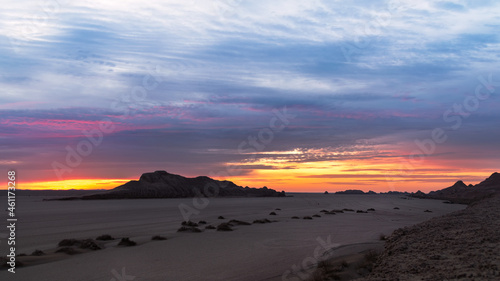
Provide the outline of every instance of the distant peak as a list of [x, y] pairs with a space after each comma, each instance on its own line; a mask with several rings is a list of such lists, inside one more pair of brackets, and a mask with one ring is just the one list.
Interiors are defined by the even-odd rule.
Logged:
[[153, 173], [163, 175], [167, 175], [170, 174], [166, 171], [162, 170], [158, 170]]
[[460, 186], [462, 186], [466, 187], [467, 185], [461, 180], [457, 181], [453, 186], [455, 187]]

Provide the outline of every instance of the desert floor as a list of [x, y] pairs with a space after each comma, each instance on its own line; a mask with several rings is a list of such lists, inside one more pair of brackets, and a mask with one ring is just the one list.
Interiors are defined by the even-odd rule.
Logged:
[[[18, 219], [16, 232], [17, 254], [24, 253], [29, 255], [18, 259], [28, 266], [16, 268], [15, 275], [4, 270], [0, 271], [0, 280], [104, 280], [108, 281], [141, 280], [302, 280], [307, 278], [317, 259], [351, 254], [368, 248], [381, 247], [380, 234], [390, 235], [397, 228], [412, 225], [454, 211], [464, 209], [466, 205], [444, 204], [440, 200], [408, 199], [394, 195], [358, 195], [290, 194], [294, 197], [276, 198], [226, 198], [194, 199], [154, 199], [83, 201], [43, 201], [39, 196], [19, 197], [17, 208]], [[116, 238], [129, 237], [139, 245], [131, 247], [116, 247], [119, 240], [107, 241], [104, 249], [75, 255], [53, 254], [60, 240], [69, 238], [94, 239], [101, 234], [109, 234]], [[233, 219], [251, 222], [265, 218], [278, 222], [236, 226], [230, 233], [204, 229], [202, 233], [182, 233], [177, 231], [184, 219], [178, 206], [189, 206], [199, 213], [190, 217], [193, 222], [204, 220], [214, 226]], [[374, 208], [374, 212], [365, 213], [347, 212], [332, 215], [324, 214], [319, 211], [345, 208], [359, 210]], [[6, 227], [0, 230], [0, 255], [7, 256]], [[49, 254], [39, 257], [28, 256], [37, 248]], [[169, 238], [164, 241], [151, 241], [152, 235], [161, 235]], [[322, 215], [309, 221], [301, 218], [315, 214]], [[0, 218], [5, 222], [7, 211]], [[301, 219], [290, 219], [297, 215]], [[273, 210], [277, 215], [269, 215]]]

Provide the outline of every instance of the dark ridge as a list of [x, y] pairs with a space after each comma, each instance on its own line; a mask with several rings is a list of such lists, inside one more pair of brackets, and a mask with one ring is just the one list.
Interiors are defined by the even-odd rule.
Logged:
[[165, 171], [154, 171], [156, 172], [142, 174], [138, 181], [134, 180], [128, 182], [111, 190], [94, 194], [77, 197], [68, 197], [49, 200], [87, 200], [110, 199], [165, 198], [182, 198], [202, 196], [207, 197], [285, 197], [285, 191], [279, 192], [266, 187], [260, 188], [244, 188], [235, 184], [230, 181], [223, 181], [215, 180], [205, 176], [201, 176], [194, 178], [187, 178], [179, 175], [171, 174]]

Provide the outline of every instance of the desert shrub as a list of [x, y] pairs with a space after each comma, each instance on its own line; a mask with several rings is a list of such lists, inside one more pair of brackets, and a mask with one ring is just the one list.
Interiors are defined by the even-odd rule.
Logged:
[[69, 247], [63, 247], [59, 249], [55, 252], [58, 253], [64, 253], [70, 255], [78, 254], [79, 252], [74, 249], [75, 248]]
[[137, 243], [133, 241], [128, 238], [122, 238], [120, 242], [119, 241], [118, 246], [133, 246], [137, 245]]
[[186, 226], [193, 227], [197, 227], [198, 225], [197, 223], [190, 221], [183, 221], [181, 224], [181, 225]]
[[151, 240], [156, 241], [167, 240], [167, 238], [162, 236], [156, 235], [157, 236], [153, 236], [151, 239]]
[[255, 220], [253, 221], [254, 225], [255, 223], [260, 224], [271, 223], [271, 221], [267, 219], [261, 219], [259, 220]]
[[80, 244], [80, 241], [76, 239], [64, 239], [62, 240], [58, 243], [59, 248], [60, 247], [64, 247], [78, 245]]
[[236, 220], [232, 220], [228, 223], [238, 225], [251, 225], [251, 223], [244, 221]]
[[96, 250], [98, 250], [102, 249], [101, 246], [100, 246], [92, 240], [91, 239], [88, 239], [80, 241], [80, 248], [85, 249]]
[[204, 228], [206, 229], [215, 229], [217, 228], [211, 225], [209, 225]]
[[268, 215], [278, 215], [274, 212], [272, 212]]
[[113, 240], [116, 239], [111, 236], [112, 235], [105, 234], [103, 235], [101, 235], [96, 238], [96, 240], [108, 241], [109, 240]]
[[290, 218], [294, 219], [299, 219], [299, 217], [297, 216], [294, 216]]
[[35, 256], [42, 256], [46, 254], [42, 251], [37, 249], [30, 255]]
[[222, 223], [217, 226], [217, 231], [233, 231], [233, 230], [230, 225], [231, 224], [226, 223]]
[[312, 220], [312, 217], [308, 216], [304, 216], [303, 219], [308, 220]]
[[320, 217], [322, 216], [316, 214], [311, 217]]

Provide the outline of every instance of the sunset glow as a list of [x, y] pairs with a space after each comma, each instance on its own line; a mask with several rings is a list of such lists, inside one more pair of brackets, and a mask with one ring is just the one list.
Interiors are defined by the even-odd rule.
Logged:
[[59, 4], [47, 16], [36, 0], [10, 3], [0, 21], [1, 50], [0, 105], [0, 169], [18, 171], [20, 189], [110, 189], [147, 172], [162, 170], [188, 177], [205, 176], [231, 180], [240, 185], [300, 192], [318, 192], [354, 189], [381, 191], [431, 191], [449, 186], [458, 180], [476, 184], [499, 169], [500, 141], [500, 75], [499, 3], [488, 1], [370, 1], [340, 5], [334, 1], [218, 1], [214, 4], [189, 1], [153, 1], [148, 5], [134, 1], [89, 1]]

